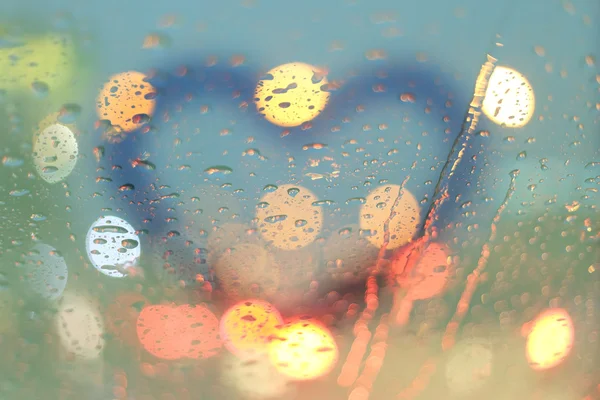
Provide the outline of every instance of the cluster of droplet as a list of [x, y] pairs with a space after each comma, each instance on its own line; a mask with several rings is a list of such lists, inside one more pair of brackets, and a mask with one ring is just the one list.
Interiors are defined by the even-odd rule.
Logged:
[[[186, 240], [184, 247], [193, 249], [198, 264], [204, 264], [206, 255], [207, 274], [190, 269], [192, 280], [200, 284], [208, 298], [237, 302], [222, 312], [214, 307], [194, 302], [153, 304], [136, 291], [116, 298], [107, 308], [105, 320], [99, 315], [98, 304], [86, 296], [62, 296], [55, 324], [64, 352], [87, 360], [98, 358], [104, 347], [104, 327], [130, 348], [140, 344], [147, 353], [162, 360], [208, 359], [222, 352], [221, 346], [231, 353], [223, 380], [245, 393], [254, 391], [257, 396], [280, 396], [289, 389], [288, 380], [311, 380], [329, 374], [335, 367], [340, 353], [331, 323], [337, 320], [354, 322], [355, 339], [337, 380], [340, 386], [350, 388], [350, 399], [368, 398], [386, 356], [388, 333], [391, 326], [410, 326], [414, 304], [431, 304], [448, 289], [451, 278], [458, 274], [449, 246], [441, 241], [413, 240], [421, 218], [419, 203], [406, 186], [384, 184], [360, 199], [361, 209], [357, 224], [341, 227], [323, 241], [327, 214], [322, 207], [333, 202], [320, 199], [307, 188], [296, 184], [270, 185], [257, 203], [252, 224], [220, 224], [216, 217], [224, 214], [239, 215], [221, 206], [214, 214], [197, 208], [195, 215], [210, 215], [209, 223], [196, 230], [198, 235], [207, 238], [207, 251]], [[329, 84], [322, 69], [295, 62], [272, 69], [260, 80], [255, 91], [256, 108], [271, 123], [283, 127], [305, 126], [323, 111], [329, 99]], [[449, 350], [445, 370], [447, 386], [456, 397], [476, 392], [491, 375], [493, 360], [491, 345], [486, 341], [456, 341], [458, 326], [463, 321], [478, 283], [485, 275], [485, 266], [491, 250], [486, 243], [476, 268], [467, 278], [467, 286], [442, 340], [444, 348]], [[156, 91], [143, 73], [128, 72], [111, 77], [101, 90], [96, 103], [106, 136], [112, 142], [148, 123], [155, 109]], [[100, 217], [90, 227], [85, 240], [87, 256], [96, 270], [111, 277], [133, 276], [141, 254], [139, 231], [120, 217]], [[532, 117], [534, 108], [533, 90], [524, 76], [511, 69], [497, 66], [491, 75], [481, 110], [495, 123], [512, 128], [524, 126]], [[527, 327], [526, 355], [532, 369], [543, 370], [559, 366], [572, 351], [574, 328], [570, 315], [564, 308], [552, 308], [539, 314]], [[58, 115], [41, 124], [33, 142], [35, 168], [47, 183], [63, 181], [74, 169], [78, 153], [75, 128]], [[59, 299], [66, 285], [68, 273], [65, 261], [51, 246], [38, 245], [24, 256], [22, 276], [37, 294], [50, 299]], [[324, 264], [326, 277], [346, 284], [366, 283], [364, 310], [360, 313], [359, 298], [330, 291], [323, 297], [317, 279]], [[399, 397], [415, 397], [434, 373], [435, 362], [428, 362], [420, 369], [419, 376]], [[379, 303], [385, 301], [385, 294], [379, 293], [379, 274], [386, 273], [391, 284], [393, 306], [380, 316]], [[177, 252], [170, 248], [162, 254], [164, 269], [179, 276], [179, 261], [168, 258]], [[234, 173], [230, 166], [214, 165], [205, 169], [205, 175], [214, 179]], [[155, 165], [142, 156], [133, 160], [130, 165], [154, 171]], [[304, 144], [302, 151], [320, 151], [328, 147], [323, 143]], [[317, 309], [314, 314], [321, 312], [320, 319], [300, 317], [297, 311]], [[165, 43], [158, 34], [147, 38], [145, 48]], [[163, 239], [164, 244], [182, 235], [176, 230], [170, 230]], [[334, 179], [336, 173], [308, 175], [311, 179]], [[415, 102], [415, 96], [409, 92], [400, 95], [401, 102]], [[367, 58], [375, 60], [386, 57], [379, 50], [368, 53]], [[261, 390], [252, 380], [260, 376], [269, 388]], [[136, 191], [128, 182], [118, 187], [121, 193]], [[94, 154], [99, 161], [104, 156], [104, 146], [95, 147]], [[278, 308], [295, 310], [292, 318], [284, 318]], [[397, 249], [390, 261], [381, 256], [387, 249]], [[247, 149], [243, 155], [262, 157], [257, 149]], [[156, 373], [148, 364], [143, 364], [144, 374], [151, 376]], [[179, 193], [162, 195], [159, 200], [178, 199]], [[34, 91], [44, 91], [44, 83], [33, 82]], [[375, 333], [371, 335], [370, 323], [379, 317]], [[202, 205], [222, 202], [202, 197]], [[124, 397], [126, 385], [119, 385], [119, 397]], [[425, 322], [418, 332], [425, 332], [430, 329]], [[243, 379], [251, 364], [255, 371]], [[209, 297], [216, 282], [215, 298]], [[74, 111], [68, 107], [62, 111], [63, 115]], [[384, 86], [374, 88], [375, 91], [385, 91]]]

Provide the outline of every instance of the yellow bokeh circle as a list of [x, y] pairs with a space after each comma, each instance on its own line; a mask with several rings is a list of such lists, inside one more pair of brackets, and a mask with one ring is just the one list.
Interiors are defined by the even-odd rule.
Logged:
[[130, 132], [138, 128], [154, 114], [156, 90], [147, 80], [147, 76], [142, 73], [134, 71], [129, 71], [111, 76], [109, 80], [104, 84], [97, 98], [96, 108], [99, 119], [104, 121], [108, 121], [117, 132]]
[[234, 354], [238, 355], [242, 355], [249, 352], [261, 351], [266, 349], [270, 335], [275, 328], [283, 324], [283, 320], [278, 310], [268, 302], [256, 299], [248, 299], [235, 304], [226, 311], [223, 315], [220, 322], [220, 333], [225, 347]]
[[275, 190], [264, 195], [257, 206], [256, 215], [259, 230], [263, 238], [275, 247], [286, 250], [292, 250], [302, 248], [313, 242], [321, 230], [323, 219], [321, 208], [312, 204], [317, 201], [317, 197], [309, 190], [297, 185], [286, 184], [280, 186]]
[[517, 128], [525, 126], [531, 119], [534, 113], [535, 107], [535, 98], [533, 89], [526, 77], [514, 69], [502, 66], [498, 66], [493, 71], [489, 79], [482, 106], [483, 113], [495, 123], [502, 126], [513, 128]]
[[312, 380], [327, 375], [335, 366], [338, 359], [339, 351], [336, 343], [330, 331], [316, 320], [298, 319], [282, 326], [274, 331], [274, 337], [269, 346], [269, 357], [279, 372], [294, 380]]
[[327, 89], [327, 80], [319, 68], [303, 63], [295, 62], [278, 66], [268, 71], [265, 77], [259, 81], [255, 91], [255, 101], [257, 109], [269, 122], [282, 127], [295, 127], [312, 120], [320, 114], [326, 106], [330, 95]]
[[532, 324], [531, 329], [527, 337], [526, 348], [526, 354], [530, 367], [535, 370], [546, 370], [557, 366], [563, 362], [570, 353], [574, 342], [574, 328], [572, 320], [567, 311], [563, 309], [549, 309], [538, 315]]
[[360, 229], [369, 233], [365, 235], [370, 242], [377, 247], [384, 245], [386, 225], [389, 232], [389, 240], [387, 244], [387, 249], [392, 249], [397, 248], [411, 241], [417, 231], [420, 220], [420, 209], [417, 201], [410, 191], [398, 185], [383, 185], [370, 192], [360, 210]]

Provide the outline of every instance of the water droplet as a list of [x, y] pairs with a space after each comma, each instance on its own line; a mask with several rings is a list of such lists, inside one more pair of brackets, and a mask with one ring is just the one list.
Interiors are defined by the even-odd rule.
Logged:
[[41, 214], [33, 213], [30, 217], [32, 220], [38, 222], [43, 221], [47, 219], [47, 217]]
[[105, 148], [102, 146], [98, 146], [93, 149], [93, 153], [95, 157], [97, 162], [99, 162], [103, 157], [105, 152]]
[[358, 203], [358, 204], [362, 204], [366, 203], [366, 198], [362, 197], [354, 197], [347, 200], [346, 199], [346, 204], [348, 205]]
[[128, 183], [120, 186], [118, 190], [122, 192], [127, 191], [133, 191], [135, 188], [133, 184]]
[[9, 192], [9, 195], [15, 197], [20, 197], [30, 193], [30, 191], [25, 189], [21, 190], [13, 190]]
[[2, 159], [2, 163], [4, 166], [13, 168], [22, 166], [24, 163], [24, 159], [10, 156], [4, 156]]
[[519, 161], [526, 159], [527, 155], [526, 151], [523, 151], [521, 152], [517, 155], [516, 160]]
[[598, 166], [600, 166], [600, 162], [590, 162], [585, 165], [586, 170], [587, 169], [592, 168]]
[[268, 192], [273, 192], [277, 190], [278, 188], [278, 186], [270, 184], [267, 184], [263, 189], [263, 191]]
[[220, 165], [216, 166], [213, 166], [208, 168], [204, 170], [205, 173], [209, 175], [225, 175], [229, 174], [233, 172], [232, 168], [231, 168], [227, 166]]
[[346, 227], [341, 229], [337, 233], [341, 236], [347, 237], [351, 235], [352, 233], [352, 228], [350, 227]]
[[172, 41], [169, 36], [163, 33], [151, 33], [145, 37], [142, 48], [147, 49], [154, 49], [159, 50], [164, 49], [170, 47]]
[[64, 124], [73, 124], [81, 113], [82, 108], [78, 104], [71, 103], [63, 105], [59, 113], [58, 122]]
[[257, 204], [257, 208], [262, 209], [266, 208], [270, 205], [269, 204], [268, 202], [261, 202]]
[[409, 103], [415, 103], [416, 101], [416, 96], [412, 93], [403, 93], [400, 95], [400, 99], [402, 102]]
[[49, 91], [49, 85], [44, 82], [38, 81], [36, 81], [32, 83], [31, 87], [35, 94], [40, 97], [46, 97]]
[[180, 196], [180, 194], [175, 192], [173, 193], [172, 193], [160, 196], [160, 199], [172, 199], [179, 198]]
[[304, 151], [309, 150], [319, 150], [327, 148], [327, 144], [319, 143], [310, 143], [303, 146], [302, 147], [302, 148]]
[[139, 242], [135, 240], [131, 239], [124, 239], [126, 240], [122, 240], [121, 245], [123, 248], [130, 249], [136, 248], [139, 244]]
[[289, 188], [287, 191], [288, 195], [292, 197], [294, 197], [298, 194], [300, 190], [297, 188]]
[[312, 206], [331, 206], [336, 204], [335, 201], [331, 200], [320, 200], [312, 203]]
[[135, 160], [131, 161], [131, 164], [132, 168], [141, 167], [147, 170], [155, 170], [156, 168], [155, 164], [147, 160], [144, 160], [140, 158], [136, 158]]
[[287, 219], [287, 215], [273, 215], [275, 216], [270, 216], [265, 218], [264, 221], [268, 223], [275, 223], [283, 221]]
[[132, 117], [132, 122], [135, 124], [145, 124], [149, 122], [151, 118], [150, 117], [149, 115], [143, 113], [141, 114], [137, 114]]
[[100, 233], [125, 233], [129, 232], [124, 228], [116, 225], [99, 225], [101, 226], [97, 226], [93, 227], [93, 231]]

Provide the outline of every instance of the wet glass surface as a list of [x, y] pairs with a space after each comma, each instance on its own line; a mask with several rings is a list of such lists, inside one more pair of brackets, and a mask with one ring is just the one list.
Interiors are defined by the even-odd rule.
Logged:
[[0, 338], [0, 399], [494, 399], [600, 399], [600, 231], [598, 185], [600, 178], [600, 73], [597, 63], [600, 35], [600, 3], [591, 0], [419, 2], [372, 1], [286, 2], [251, 0], [215, 2], [11, 1], [0, 3]]

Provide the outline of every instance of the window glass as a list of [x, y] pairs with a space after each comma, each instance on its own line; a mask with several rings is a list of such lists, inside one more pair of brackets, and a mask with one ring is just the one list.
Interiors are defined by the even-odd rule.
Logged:
[[15, 399], [421, 399], [530, 398], [590, 400], [600, 397], [600, 230], [598, 185], [600, 181], [600, 73], [597, 62], [600, 34], [600, 3], [586, 0], [421, 2], [366, 1], [274, 2], [265, 0], [149, 2], [108, 0], [101, 2], [10, 0], [0, 3], [0, 157], [0, 398]]

